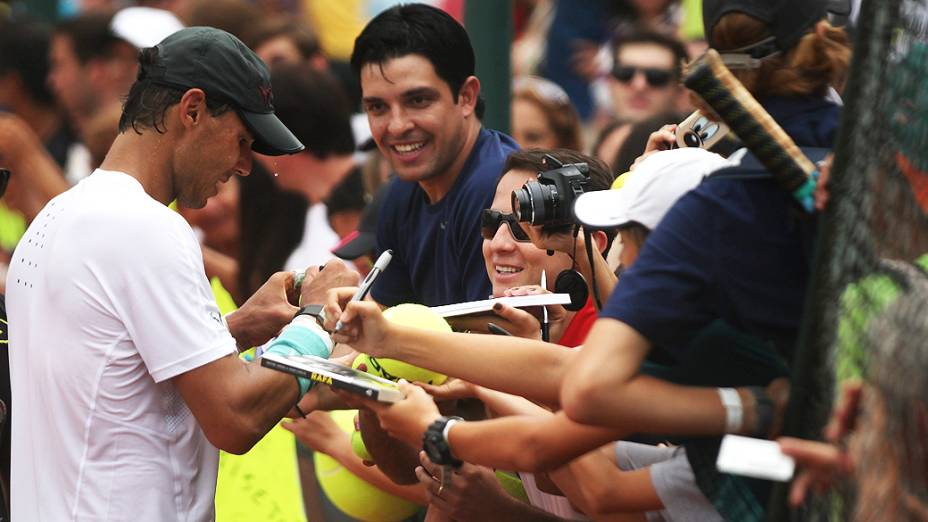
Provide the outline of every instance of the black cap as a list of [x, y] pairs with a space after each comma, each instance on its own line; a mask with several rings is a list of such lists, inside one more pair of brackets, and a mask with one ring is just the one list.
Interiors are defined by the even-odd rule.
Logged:
[[372, 254], [376, 247], [376, 233], [379, 211], [388, 191], [389, 184], [385, 184], [378, 189], [363, 211], [358, 230], [347, 237], [331, 251], [335, 256], [347, 260], [353, 260], [367, 254]]
[[790, 50], [806, 32], [813, 25], [826, 17], [827, 0], [702, 0], [702, 13], [706, 39], [711, 47], [716, 48], [716, 43], [711, 39], [712, 31], [722, 16], [731, 12], [741, 12], [762, 21], [770, 30], [780, 51]]
[[139, 80], [147, 79], [157, 84], [181, 89], [200, 88], [210, 97], [232, 104], [255, 138], [252, 149], [260, 153], [270, 155], [292, 154], [303, 150], [304, 146], [274, 114], [273, 97], [268, 69], [262, 60], [236, 37], [224, 31], [209, 27], [189, 27], [173, 33], [154, 47], [156, 51], [150, 63], [142, 63], [139, 72]]

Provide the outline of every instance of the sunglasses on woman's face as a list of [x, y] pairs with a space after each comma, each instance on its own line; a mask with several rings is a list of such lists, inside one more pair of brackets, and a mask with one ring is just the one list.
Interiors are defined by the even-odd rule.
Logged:
[[666, 69], [631, 66], [616, 64], [612, 71], [612, 76], [622, 83], [630, 83], [636, 74], [640, 72], [644, 75], [646, 81], [649, 86], [657, 88], [666, 86], [670, 83], [674, 76], [673, 71]]
[[505, 222], [509, 226], [510, 233], [515, 241], [522, 242], [531, 242], [531, 240], [525, 231], [520, 225], [515, 217], [513, 213], [504, 213], [496, 210], [486, 209], [481, 212], [481, 225], [482, 237], [488, 240], [492, 240], [495, 236], [501, 224]]

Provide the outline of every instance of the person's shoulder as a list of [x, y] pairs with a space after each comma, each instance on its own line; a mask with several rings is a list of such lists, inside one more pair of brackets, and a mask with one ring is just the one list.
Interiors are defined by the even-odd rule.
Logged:
[[704, 180], [693, 192], [694, 197], [701, 198], [713, 203], [725, 206], [733, 205], [738, 206], [748, 202], [743, 193], [749, 191], [780, 191], [773, 177], [759, 161], [745, 149], [740, 149], [729, 157], [725, 163], [708, 171]]
[[476, 160], [472, 168], [481, 169], [488, 167], [492, 169], [500, 169], [503, 165], [510, 154], [519, 150], [518, 144], [509, 136], [501, 132], [491, 129], [481, 128], [475, 147], [475, 152]]
[[467, 171], [463, 185], [464, 191], [486, 196], [488, 189], [491, 197], [497, 181], [501, 175], [506, 161], [509, 155], [519, 150], [518, 146], [511, 137], [501, 132], [490, 129], [482, 128], [472, 153], [472, 157], [466, 166]]
[[162, 247], [168, 244], [180, 245], [193, 239], [192, 230], [182, 216], [167, 206], [151, 198], [136, 180], [123, 173], [102, 171], [98, 171], [80, 183], [89, 195], [85, 203], [90, 207], [82, 211], [82, 226], [87, 227], [86, 233], [90, 235], [98, 234], [122, 249], [147, 250], [146, 246], [157, 244]]
[[481, 128], [478, 140], [484, 140], [487, 146], [493, 150], [497, 150], [506, 155], [519, 150], [520, 147], [512, 137], [502, 132], [493, 129]]

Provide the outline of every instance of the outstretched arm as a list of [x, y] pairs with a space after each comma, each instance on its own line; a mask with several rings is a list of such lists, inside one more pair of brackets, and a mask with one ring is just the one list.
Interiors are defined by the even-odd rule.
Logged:
[[[368, 302], [352, 302], [340, 316], [345, 327], [332, 340], [349, 344], [357, 350], [374, 356], [394, 358], [411, 364], [457, 377], [470, 382], [493, 389], [522, 396], [548, 404], [556, 404], [558, 400], [558, 386], [563, 368], [573, 355], [572, 351], [556, 345], [514, 337], [438, 332], [395, 325], [385, 320], [377, 304]], [[329, 315], [327, 320], [333, 323], [336, 318]]]
[[[569, 420], [561, 413], [538, 416], [514, 416], [482, 421], [457, 423], [448, 433], [451, 450], [457, 458], [474, 464], [521, 471], [544, 471], [552, 469], [609, 441], [615, 440], [631, 430], [624, 431], [581, 425]], [[429, 425], [440, 416], [437, 406], [423, 389], [401, 381], [401, 387], [407, 398], [391, 405], [361, 399], [362, 403], [378, 414], [381, 428], [392, 436], [414, 447], [420, 447], [423, 435]]]
[[[635, 427], [636, 432], [702, 435], [717, 435], [725, 432], [726, 414], [716, 388], [689, 387], [677, 385], [640, 374], [640, 368], [651, 344], [635, 330], [619, 321], [611, 319], [599, 319], [589, 334], [582, 350], [566, 369], [561, 392], [561, 403], [568, 418], [581, 423], [620, 428]], [[745, 411], [745, 421], [750, 421], [751, 411]], [[742, 391], [746, 404], [749, 393]]]

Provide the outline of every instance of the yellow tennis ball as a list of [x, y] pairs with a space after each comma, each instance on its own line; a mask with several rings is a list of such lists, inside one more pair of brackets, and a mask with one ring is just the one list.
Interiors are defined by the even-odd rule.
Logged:
[[[318, 483], [328, 498], [340, 510], [350, 517], [366, 522], [398, 522], [412, 516], [418, 509], [418, 505], [387, 493], [366, 482], [350, 472], [335, 460], [328, 456], [319, 452], [314, 452], [315, 471]], [[354, 420], [357, 410], [340, 410], [329, 413], [337, 425], [346, 433], [359, 433], [354, 431]]]
[[360, 458], [366, 461], [373, 462], [373, 458], [368, 451], [361, 435], [361, 431], [353, 431], [351, 435], [351, 443], [353, 452]]
[[[396, 381], [401, 378], [411, 382], [419, 382], [437, 385], [444, 383], [447, 379], [445, 375], [409, 364], [398, 360], [385, 358], [376, 358], [361, 354], [355, 360], [352, 366], [356, 368], [362, 363], [366, 365], [368, 373]], [[385, 310], [383, 314], [386, 319], [400, 325], [436, 331], [451, 332], [451, 327], [444, 318], [434, 312], [428, 306], [407, 303], [398, 305]]]

